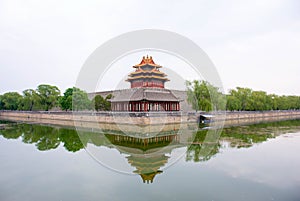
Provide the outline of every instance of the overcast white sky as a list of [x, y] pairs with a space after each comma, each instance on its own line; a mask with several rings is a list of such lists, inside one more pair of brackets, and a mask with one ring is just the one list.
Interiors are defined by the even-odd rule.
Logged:
[[[92, 1], [30, 0], [0, 0], [0, 94], [10, 91], [22, 92], [26, 88], [33, 88], [42, 83], [46, 83], [58, 86], [63, 92], [66, 88], [74, 86], [78, 74], [82, 65], [89, 55], [101, 44], [114, 37], [126, 32], [141, 29], [162, 29], [176, 32], [189, 38], [198, 44], [208, 55], [214, 63], [222, 79], [225, 90], [238, 86], [251, 88], [255, 90], [262, 90], [272, 93], [292, 95], [300, 95], [300, 0], [255, 0], [247, 1], [233, 0], [219, 1], [203, 0], [187, 1], [161, 0], [143, 1], [139, 0], [119, 1], [102, 1], [96, 0]], [[139, 56], [133, 64], [126, 64], [122, 67], [132, 71], [131, 66], [139, 62]], [[168, 65], [166, 60], [163, 60], [164, 65]], [[156, 63], [161, 63], [157, 58]]]

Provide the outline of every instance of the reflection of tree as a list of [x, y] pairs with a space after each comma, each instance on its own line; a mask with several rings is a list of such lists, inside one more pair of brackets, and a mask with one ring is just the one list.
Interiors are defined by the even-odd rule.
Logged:
[[39, 141], [40, 136], [37, 135], [35, 131], [34, 131], [36, 126], [35, 126], [28, 124], [21, 124], [23, 125], [19, 125], [19, 126], [23, 131], [22, 141], [25, 143], [30, 144], [35, 143]]
[[289, 120], [285, 121], [273, 122], [243, 126], [224, 128], [221, 134], [218, 142], [210, 142], [206, 140], [208, 130], [199, 130], [195, 135], [190, 146], [188, 147], [186, 155], [186, 161], [192, 161], [197, 162], [202, 161], [206, 161], [218, 153], [222, 142], [226, 142], [230, 147], [239, 148], [247, 148], [252, 146], [255, 144], [263, 142], [278, 135], [288, 132], [292, 132], [300, 129], [299, 120]]
[[84, 148], [84, 146], [81, 141], [76, 131], [77, 130], [66, 129], [62, 128], [59, 130], [60, 136], [60, 138], [63, 143], [64, 143], [64, 148], [65, 146], [66, 150], [74, 152], [78, 151], [83, 148]]
[[186, 161], [195, 161], [193, 162], [205, 161], [209, 160], [209, 159], [219, 152], [219, 148], [220, 146], [219, 142], [211, 141], [207, 140], [206, 138], [208, 131], [209, 130], [199, 130], [194, 137], [193, 141], [189, 147], [188, 147], [186, 155]]
[[4, 138], [9, 139], [18, 139], [22, 134], [22, 130], [20, 129], [3, 129], [5, 130], [1, 130], [0, 136], [1, 134]]
[[38, 150], [43, 151], [54, 149], [56, 149], [60, 144], [62, 142], [65, 149], [71, 152], [75, 152], [83, 149], [85, 145], [89, 142], [94, 144], [97, 146], [108, 145], [108, 141], [103, 134], [95, 133], [87, 131], [80, 131], [80, 137], [75, 129], [71, 128], [61, 128], [42, 125], [32, 124], [17, 124], [19, 125], [9, 126], [8, 128], [1, 131], [0, 135], [7, 139], [16, 139], [21, 137], [23, 142], [27, 144], [35, 144]]
[[[124, 150], [128, 150], [130, 148], [144, 152], [146, 151], [158, 149], [161, 147], [172, 147], [172, 143], [179, 144], [180, 146], [184, 146], [176, 137], [176, 135], [167, 135], [158, 136], [155, 138], [147, 138], [143, 140], [136, 138], [120, 137], [120, 135], [112, 134], [103, 134], [87, 131], [80, 131], [78, 134], [75, 129], [69, 128], [61, 128], [42, 125], [20, 124], [13, 124], [6, 126], [6, 129], [1, 130], [0, 135], [7, 139], [16, 139], [21, 138], [24, 143], [31, 144], [35, 144], [38, 150], [43, 151], [55, 149], [62, 143], [66, 150], [73, 152], [79, 151], [87, 145], [87, 143], [91, 143], [97, 146], [104, 146], [111, 147], [111, 144], [119, 145]], [[300, 120], [290, 120], [288, 121], [274, 122], [244, 126], [224, 128], [218, 141], [208, 141], [210, 135], [208, 136], [207, 130], [199, 130], [193, 137], [187, 150], [186, 159], [188, 161], [206, 161], [218, 153], [222, 143], [226, 142], [229, 146], [237, 148], [245, 148], [250, 147], [254, 144], [263, 142], [280, 134], [288, 132], [293, 132], [300, 129]]]
[[247, 131], [244, 127], [244, 129], [238, 128], [231, 128], [229, 129], [224, 129], [221, 136], [221, 139], [228, 142], [231, 147], [242, 148], [250, 147], [254, 144], [256, 143], [260, 143], [266, 141], [270, 138], [274, 138], [274, 136], [270, 133], [247, 133]]
[[55, 149], [59, 146], [60, 142], [58, 137], [58, 133], [56, 132], [51, 133], [53, 132], [49, 133], [48, 132], [47, 136], [45, 136], [41, 137], [38, 143], [36, 143], [36, 145], [38, 149], [38, 150], [43, 151], [49, 150], [51, 149]]
[[36, 147], [41, 151], [47, 151], [45, 150], [55, 149], [59, 146], [60, 142], [59, 138], [58, 129], [54, 127], [51, 127], [39, 125], [27, 125], [25, 124], [20, 126], [22, 127], [24, 133], [23, 134], [23, 142], [28, 143], [35, 143]]
[[242, 148], [250, 147], [254, 144], [260, 143], [268, 140], [268, 139], [276, 137], [278, 135], [288, 132], [294, 132], [295, 130], [299, 130], [299, 120], [289, 120], [287, 121], [271, 122], [245, 126], [232, 127], [223, 129], [223, 131], [221, 135], [221, 139], [228, 142], [231, 147]]
[[[220, 144], [218, 143], [209, 144], [203, 143], [205, 144], [193, 144], [188, 147], [186, 155], [186, 161], [190, 161], [193, 160], [194, 162], [207, 161], [209, 160], [215, 155], [219, 152]], [[201, 150], [209, 150], [209, 152], [203, 151]]]
[[[18, 124], [18, 125], [12, 127], [12, 128], [4, 130], [2, 133], [3, 137], [4, 137], [8, 139], [14, 137], [16, 138], [22, 136], [22, 140], [24, 143], [31, 144], [35, 144], [38, 150], [43, 151], [54, 149], [56, 149], [59, 145], [61, 141], [60, 137], [61, 133], [59, 132], [59, 128], [41, 125], [22, 124]], [[72, 141], [75, 139], [71, 138], [68, 140]]]

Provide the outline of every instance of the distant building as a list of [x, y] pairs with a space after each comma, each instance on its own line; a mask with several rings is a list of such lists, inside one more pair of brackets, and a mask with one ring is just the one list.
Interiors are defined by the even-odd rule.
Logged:
[[129, 89], [120, 90], [119, 89], [117, 93], [113, 93], [113, 98], [109, 101], [111, 101], [111, 107], [112, 111], [130, 111], [137, 112], [160, 111], [180, 111], [180, 102], [179, 98], [175, 96], [171, 90], [165, 89], [165, 82], [170, 81], [165, 73], [160, 71], [161, 66], [155, 63], [151, 57], [145, 56], [140, 63], [141, 64], [134, 65], [135, 71], [129, 74], [126, 81], [130, 82], [131, 88]]

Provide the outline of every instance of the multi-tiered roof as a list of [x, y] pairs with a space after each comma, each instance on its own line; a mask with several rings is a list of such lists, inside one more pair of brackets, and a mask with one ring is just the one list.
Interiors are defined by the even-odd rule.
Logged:
[[128, 75], [128, 79], [127, 80], [125, 80], [131, 83], [131, 88], [146, 87], [160, 88], [164, 88], [164, 83], [170, 80], [166, 77], [167, 75], [159, 70], [159, 69], [163, 67], [159, 65], [154, 62], [151, 55], [149, 58], [148, 54], [146, 57], [144, 56], [139, 64], [133, 66], [136, 70]]
[[147, 112], [154, 111], [179, 111], [180, 109], [179, 99], [169, 90], [165, 88], [164, 83], [170, 80], [166, 76], [166, 74], [160, 71], [161, 66], [154, 62], [151, 56], [144, 56], [142, 60], [139, 64], [133, 66], [136, 70], [128, 75], [127, 81], [131, 83], [131, 88], [117, 91], [113, 94], [113, 98], [110, 100], [111, 104], [111, 109], [114, 111]]

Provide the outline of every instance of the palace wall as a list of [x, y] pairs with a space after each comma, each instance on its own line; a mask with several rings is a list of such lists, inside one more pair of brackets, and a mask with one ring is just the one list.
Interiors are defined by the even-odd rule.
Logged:
[[[76, 125], [80, 125], [84, 127], [96, 127], [92, 124], [102, 125], [102, 129], [109, 129], [122, 126], [123, 127], [135, 127], [131, 125], [138, 125], [138, 127], [145, 125], [162, 125], [192, 123], [198, 123], [200, 114], [204, 115], [210, 113], [191, 113], [169, 112], [161, 113], [163, 112], [138, 113], [140, 112], [133, 113], [111, 112], [61, 112], [53, 111], [49, 112], [41, 111], [0, 111], [0, 118], [5, 119], [19, 121], [43, 123], [56, 124], [70, 126], [74, 126], [74, 121]], [[250, 124], [254, 123], [292, 119], [300, 118], [300, 110], [289, 110], [285, 111], [270, 111], [248, 112], [227, 112], [226, 115], [219, 113], [213, 113], [213, 122], [221, 122], [225, 119], [225, 126]]]

